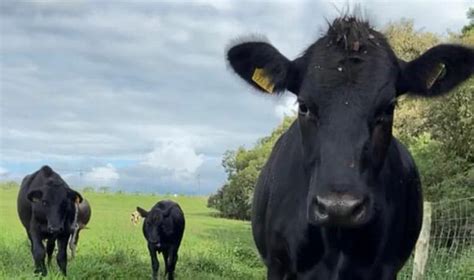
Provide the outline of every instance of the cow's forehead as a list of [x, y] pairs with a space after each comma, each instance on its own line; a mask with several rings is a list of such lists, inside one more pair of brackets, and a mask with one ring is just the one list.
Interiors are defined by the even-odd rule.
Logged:
[[59, 186], [52, 187], [48, 185], [42, 188], [43, 193], [43, 197], [47, 199], [57, 200], [61, 200], [66, 198], [67, 192], [66, 188]]
[[149, 220], [154, 221], [159, 221], [161, 220], [163, 216], [161, 211], [157, 209], [154, 209], [150, 211], [147, 217]]
[[394, 84], [399, 71], [398, 60], [390, 46], [382, 34], [375, 31], [366, 23], [348, 18], [343, 18], [335, 21], [326, 34], [307, 49], [304, 55], [305, 65], [301, 89], [299, 95], [301, 99], [324, 105], [329, 105], [324, 103], [338, 102], [342, 99], [352, 101], [352, 105], [370, 105], [381, 94], [391, 95], [395, 92], [380, 91], [384, 86], [389, 85], [395, 90]]
[[372, 65], [365, 66], [369, 70], [361, 69], [350, 69], [346, 68], [347, 71], [352, 71], [361, 76], [365, 75], [367, 78], [360, 77], [358, 81], [347, 81], [346, 77], [342, 76], [339, 78], [330, 77], [327, 73], [312, 74], [315, 76], [308, 75], [301, 89], [300, 95], [299, 99], [306, 103], [316, 106], [319, 114], [337, 109], [337, 113], [356, 111], [364, 113], [374, 110], [378, 106], [393, 100], [396, 96], [395, 85], [396, 79], [395, 68], [385, 67], [379, 67], [378, 69]]

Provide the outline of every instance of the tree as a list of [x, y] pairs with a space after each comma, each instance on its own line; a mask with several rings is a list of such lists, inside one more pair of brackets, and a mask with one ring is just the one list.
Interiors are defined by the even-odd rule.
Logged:
[[102, 186], [98, 188], [99, 192], [106, 193], [110, 191], [110, 187], [104, 186]]
[[0, 185], [1, 183], [1, 188], [6, 189], [19, 188], [20, 186], [17, 182], [13, 181], [4, 181], [6, 182], [1, 182]]
[[474, 8], [470, 8], [467, 13], [467, 17], [470, 21], [470, 24], [464, 26], [461, 33], [464, 35], [473, 31], [474, 29]]
[[218, 190], [216, 194], [210, 196], [208, 200], [208, 207], [214, 208], [220, 211], [221, 215], [225, 217], [240, 219], [249, 219], [252, 199], [255, 185], [259, 174], [277, 140], [289, 127], [294, 120], [294, 117], [286, 117], [280, 125], [274, 130], [270, 136], [264, 137], [257, 141], [256, 145], [248, 150], [243, 147], [239, 147], [236, 151], [228, 151], [224, 153], [222, 164], [227, 174], [227, 182]]

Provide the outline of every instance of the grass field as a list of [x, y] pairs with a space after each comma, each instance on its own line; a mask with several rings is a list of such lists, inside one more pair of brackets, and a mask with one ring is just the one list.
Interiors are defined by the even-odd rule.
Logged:
[[[134, 227], [130, 222], [130, 213], [138, 206], [148, 209], [158, 201], [167, 197], [163, 196], [118, 194], [84, 193], [91, 204], [93, 212], [89, 225], [90, 229], [82, 231], [76, 258], [68, 263], [68, 279], [151, 279], [150, 259], [140, 225]], [[216, 218], [212, 210], [205, 207], [206, 197], [181, 197], [171, 198], [180, 204], [186, 216], [186, 229], [179, 253], [179, 258], [176, 270], [176, 279], [264, 279], [264, 269], [254, 248], [249, 223], [245, 222]], [[0, 279], [33, 279], [34, 265], [25, 231], [19, 220], [16, 209], [17, 188], [0, 189]], [[48, 279], [61, 279], [56, 262], [48, 270]], [[160, 255], [160, 274], [164, 272], [162, 259]]]
[[[86, 193], [84, 195], [92, 205], [92, 216], [88, 230], [82, 230], [76, 258], [68, 264], [68, 279], [151, 279], [151, 267], [145, 239], [142, 234], [141, 225], [133, 226], [130, 222], [130, 213], [138, 206], [148, 209], [158, 201], [169, 197], [163, 196], [120, 194]], [[253, 244], [249, 223], [240, 221], [217, 218], [214, 212], [206, 207], [206, 197], [181, 197], [172, 198], [180, 204], [186, 216], [186, 230], [179, 253], [179, 258], [176, 270], [176, 279], [195, 280], [230, 279], [264, 279], [264, 269]], [[16, 206], [17, 188], [4, 189], [0, 185], [0, 279], [32, 279], [34, 267], [27, 237], [17, 215]], [[455, 255], [445, 254], [441, 251], [430, 256], [427, 266], [427, 280], [474, 279], [474, 249], [470, 247]], [[45, 279], [62, 279], [55, 261]], [[399, 275], [399, 280], [411, 279], [411, 263], [410, 261]], [[163, 274], [164, 266], [160, 256], [160, 273]]]

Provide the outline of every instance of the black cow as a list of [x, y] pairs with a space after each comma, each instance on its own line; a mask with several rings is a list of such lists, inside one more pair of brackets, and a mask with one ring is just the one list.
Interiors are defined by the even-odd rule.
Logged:
[[86, 227], [91, 217], [91, 208], [89, 203], [87, 199], [84, 198], [82, 202], [78, 204], [77, 203], [77, 208], [78, 212], [76, 225], [74, 226], [73, 224], [73, 232], [70, 239], [69, 243], [69, 247], [71, 251], [71, 255], [74, 259], [79, 238], [79, 234], [82, 229], [86, 229]]
[[254, 240], [267, 268], [267, 279], [394, 279], [412, 251], [420, 231], [422, 215], [422, 195], [418, 171], [408, 150], [392, 136], [393, 115], [397, 97], [407, 92], [424, 97], [438, 96], [449, 91], [474, 73], [474, 49], [455, 45], [440, 45], [432, 48], [415, 60], [408, 62], [398, 59], [382, 34], [372, 29], [367, 22], [350, 16], [344, 16], [333, 21], [325, 35], [310, 46], [300, 57], [290, 61], [268, 42], [251, 41], [239, 43], [228, 50], [227, 59], [237, 74], [258, 90], [273, 93], [288, 90], [297, 96], [299, 107], [297, 119], [278, 141], [260, 175], [254, 194], [252, 214], [252, 227]]
[[[35, 264], [35, 273], [40, 273], [44, 276], [48, 273], [44, 261], [46, 253], [48, 256], [48, 264], [50, 264], [56, 241], [58, 245], [57, 263], [62, 273], [66, 276], [67, 262], [67, 246], [69, 238], [73, 230], [72, 227], [74, 223], [76, 209], [74, 204], [82, 202], [82, 198], [79, 193], [71, 189], [61, 177], [48, 166], [43, 166], [41, 169], [25, 177], [22, 182], [17, 201], [17, 208], [20, 219], [26, 230], [29, 239], [31, 243], [31, 250]], [[43, 242], [46, 238], [46, 251]]]
[[152, 268], [152, 279], [157, 279], [158, 275], [159, 263], [157, 257], [157, 253], [163, 253], [163, 257], [165, 264], [165, 275], [167, 274], [169, 280], [174, 279], [174, 272], [178, 257], [178, 250], [183, 236], [185, 225], [184, 215], [179, 205], [171, 200], [165, 200], [158, 202], [149, 212], [137, 206], [137, 210], [144, 219], [143, 226], [143, 233], [147, 241], [149, 253], [151, 258]]

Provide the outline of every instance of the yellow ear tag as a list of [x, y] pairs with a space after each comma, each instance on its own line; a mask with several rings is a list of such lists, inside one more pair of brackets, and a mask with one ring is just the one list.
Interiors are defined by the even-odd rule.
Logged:
[[430, 89], [438, 79], [440, 79], [444, 76], [446, 72], [446, 68], [445, 64], [441, 63], [440, 63], [436, 65], [435, 70], [434, 68], [431, 75], [427, 80], [427, 88]]
[[273, 93], [274, 85], [270, 80], [271, 79], [267, 76], [262, 68], [256, 68], [254, 71], [252, 78], [253, 81], [263, 89], [269, 93]]

